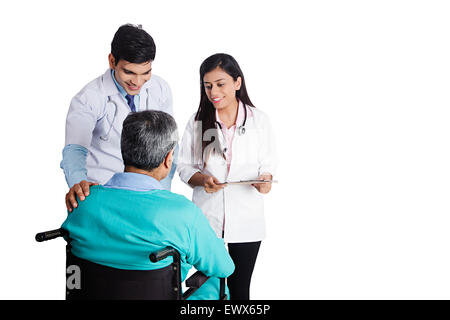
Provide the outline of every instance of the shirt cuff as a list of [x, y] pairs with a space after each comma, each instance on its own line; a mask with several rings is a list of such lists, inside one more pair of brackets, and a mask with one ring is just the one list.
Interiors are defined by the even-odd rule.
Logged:
[[59, 166], [63, 169], [65, 175], [66, 181], [70, 189], [74, 184], [76, 184], [83, 180], [87, 180], [86, 158], [87, 158], [88, 151], [85, 147], [78, 145], [74, 144], [70, 144], [65, 146], [63, 150], [63, 158]]
[[201, 171], [197, 168], [189, 166], [183, 166], [183, 168], [179, 169], [179, 175], [181, 180], [191, 187], [193, 186], [189, 184], [189, 181], [194, 174], [198, 172], [200, 172]]

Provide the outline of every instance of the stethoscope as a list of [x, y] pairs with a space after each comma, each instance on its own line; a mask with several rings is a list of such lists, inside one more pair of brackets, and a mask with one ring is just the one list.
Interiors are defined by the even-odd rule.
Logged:
[[[108, 99], [107, 104], [111, 102], [114, 106], [114, 113], [113, 118], [110, 124], [110, 126], [105, 136], [100, 136], [99, 138], [103, 141], [107, 141], [109, 140], [109, 136], [114, 124], [114, 122], [117, 116], [118, 112], [118, 106], [116, 102], [110, 97], [112, 96], [108, 96]], [[149, 102], [149, 88], [146, 89], [147, 91], [146, 107], [148, 110]]]
[[[245, 134], [246, 130], [245, 126], [247, 118], [247, 106], [244, 105], [244, 114], [245, 114], [243, 123], [239, 126], [237, 130], [238, 134], [239, 135], [241, 136]], [[219, 126], [220, 130], [222, 133], [223, 139], [226, 140], [224, 134], [223, 136], [222, 128], [221, 124], [217, 121], [216, 122], [216, 126]], [[228, 149], [225, 147], [223, 150], [223, 154], [224, 156]]]
[[118, 111], [118, 107], [116, 102], [110, 98], [112, 97], [110, 96], [108, 96], [108, 99], [107, 104], [110, 103], [112, 103], [114, 106], [114, 115], [112, 120], [110, 124], [110, 127], [105, 136], [100, 136], [99, 138], [104, 141], [108, 141], [109, 140], [109, 136], [111, 131], [113, 127], [114, 122], [117, 116]]
[[[244, 106], [244, 114], [245, 114], [243, 123], [242, 125], [238, 127], [238, 134], [240, 135], [244, 135], [246, 130], [245, 127], [246, 122], [247, 118], [247, 108], [248, 107]], [[222, 128], [221, 124], [217, 121], [215, 121], [216, 125], [218, 125], [221, 130], [222, 130]]]

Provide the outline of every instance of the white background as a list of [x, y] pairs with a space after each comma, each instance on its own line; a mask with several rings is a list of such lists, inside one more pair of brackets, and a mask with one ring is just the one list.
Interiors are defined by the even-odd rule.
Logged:
[[[158, 51], [152, 69], [169, 82], [173, 92], [175, 116], [182, 133], [190, 115], [197, 110], [199, 99], [199, 66], [206, 57], [217, 52], [227, 52], [237, 59], [245, 74], [250, 96], [257, 107], [270, 115], [276, 133], [280, 163], [278, 175], [279, 182], [266, 197], [267, 239], [263, 242], [254, 272], [251, 294], [253, 299], [450, 299], [449, 215], [450, 169], [450, 94], [450, 9], [447, 1], [132, 1], [13, 1], [2, 2], [0, 10], [1, 165], [0, 234], [0, 299], [64, 299], [64, 243], [62, 239], [39, 244], [34, 241], [35, 233], [60, 226], [66, 215], [64, 198], [67, 188], [60, 164], [64, 143], [65, 119], [70, 100], [85, 84], [105, 72], [112, 38], [117, 28], [124, 23], [140, 23], [155, 39]], [[191, 190], [175, 176], [172, 190], [191, 198]]]

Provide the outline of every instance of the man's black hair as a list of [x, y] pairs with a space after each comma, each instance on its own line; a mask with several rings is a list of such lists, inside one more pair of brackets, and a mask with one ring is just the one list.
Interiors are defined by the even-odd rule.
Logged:
[[156, 47], [152, 37], [144, 30], [139, 26], [135, 26], [131, 24], [127, 24], [120, 27], [115, 34], [111, 44], [111, 52], [115, 60], [115, 65], [122, 59], [132, 63], [142, 63], [155, 60]]

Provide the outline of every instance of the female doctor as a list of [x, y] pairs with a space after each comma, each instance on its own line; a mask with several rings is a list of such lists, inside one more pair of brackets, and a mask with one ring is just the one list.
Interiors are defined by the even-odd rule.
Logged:
[[254, 107], [248, 96], [242, 71], [234, 58], [226, 54], [216, 54], [206, 59], [200, 67], [201, 97], [198, 110], [189, 120], [181, 143], [178, 169], [181, 180], [193, 187], [193, 202], [200, 207], [218, 236], [228, 243], [229, 252], [236, 266], [235, 272], [228, 279], [231, 300], [249, 300], [250, 281], [261, 242], [265, 236], [265, 226], [262, 194], [268, 193], [271, 189], [271, 183], [239, 184], [224, 184], [224, 182], [232, 182], [244, 180], [271, 180], [275, 172], [276, 156], [273, 134], [268, 116]]

